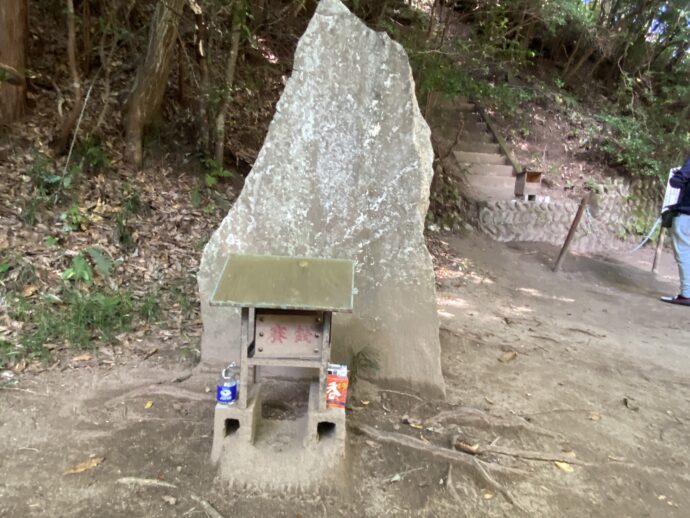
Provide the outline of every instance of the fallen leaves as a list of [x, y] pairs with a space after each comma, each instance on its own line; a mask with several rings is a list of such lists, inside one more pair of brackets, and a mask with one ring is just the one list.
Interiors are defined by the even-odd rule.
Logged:
[[81, 362], [88, 361], [92, 359], [92, 357], [89, 353], [85, 353], [80, 355], [73, 357], [71, 361], [74, 362]]
[[83, 472], [94, 468], [100, 465], [105, 459], [104, 457], [92, 457], [84, 461], [79, 463], [72, 466], [62, 474], [67, 475], [78, 474]]
[[28, 298], [35, 294], [38, 290], [38, 287], [34, 285], [27, 285], [22, 289], [22, 293], [23, 297]]
[[152, 408], [153, 404], [153, 401], [150, 400], [145, 403], [144, 408], [148, 410], [148, 409]]

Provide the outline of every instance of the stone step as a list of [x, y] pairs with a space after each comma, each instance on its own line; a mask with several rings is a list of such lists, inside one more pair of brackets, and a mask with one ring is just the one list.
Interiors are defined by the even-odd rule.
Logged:
[[488, 143], [493, 143], [494, 141], [493, 135], [488, 132], [481, 132], [463, 131], [461, 135], [461, 141], [468, 141]]
[[455, 156], [458, 162], [465, 163], [490, 164], [497, 164], [504, 165], [508, 163], [506, 158], [502, 155], [498, 153], [487, 153], [463, 151], [456, 151]]
[[468, 139], [459, 142], [457, 147], [460, 151], [464, 151], [480, 153], [500, 153], [500, 146], [495, 143], [489, 143], [476, 141], [472, 141]]
[[493, 176], [489, 177], [478, 175], [463, 175], [463, 182], [468, 188], [468, 193], [473, 199], [482, 200], [509, 200], [514, 198], [515, 182], [515, 177]]
[[489, 176], [497, 176], [512, 177], [514, 174], [514, 168], [510, 165], [486, 164], [470, 164], [467, 168], [470, 174]]

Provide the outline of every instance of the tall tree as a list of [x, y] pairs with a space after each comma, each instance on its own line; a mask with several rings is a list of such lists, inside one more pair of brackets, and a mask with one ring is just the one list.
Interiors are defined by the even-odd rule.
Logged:
[[70, 134], [76, 125], [83, 105], [82, 85], [78, 68], [78, 64], [76, 54], [76, 27], [74, 5], [73, 0], [66, 0], [67, 12], [68, 46], [67, 46], [68, 61], [74, 92], [74, 103], [70, 112], [63, 120], [60, 124], [57, 133], [54, 144], [55, 149], [61, 153], [65, 151]]
[[25, 108], [28, 20], [28, 13], [27, 0], [0, 0], [0, 122], [9, 123], [21, 116]]
[[231, 45], [225, 72], [224, 83], [222, 86], [222, 100], [215, 121], [215, 150], [214, 157], [217, 165], [222, 166], [223, 164], [225, 139], [225, 123], [226, 113], [229, 107], [231, 99], [231, 94], [234, 83], [235, 74], [239, 52], [241, 31], [246, 15], [246, 7], [243, 1], [235, 0], [233, 3], [233, 11], [231, 29]]
[[157, 4], [150, 28], [147, 52], [144, 61], [139, 67], [132, 91], [127, 102], [126, 131], [127, 157], [136, 167], [141, 167], [143, 159], [142, 139], [145, 125], [149, 123], [158, 111], [161, 105], [170, 69], [171, 59], [174, 54], [179, 24], [185, 0], [160, 0]]

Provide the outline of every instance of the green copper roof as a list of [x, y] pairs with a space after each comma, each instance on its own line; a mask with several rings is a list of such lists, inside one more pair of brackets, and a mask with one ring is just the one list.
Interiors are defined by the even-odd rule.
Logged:
[[227, 260], [210, 302], [214, 306], [235, 306], [265, 308], [296, 309], [338, 311], [352, 311], [353, 297], [354, 262], [349, 260], [276, 256], [238, 255], [231, 254]]

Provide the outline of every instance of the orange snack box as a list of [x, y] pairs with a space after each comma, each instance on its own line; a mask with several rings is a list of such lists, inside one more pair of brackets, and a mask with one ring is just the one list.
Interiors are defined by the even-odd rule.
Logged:
[[326, 407], [345, 408], [349, 382], [348, 377], [348, 370], [346, 365], [333, 364], [329, 364], [327, 373], [326, 388]]

